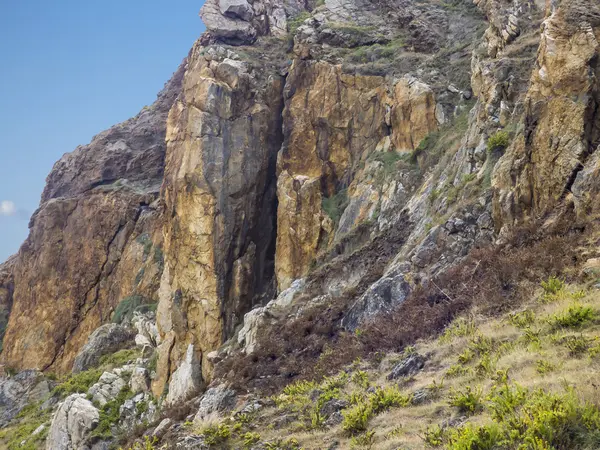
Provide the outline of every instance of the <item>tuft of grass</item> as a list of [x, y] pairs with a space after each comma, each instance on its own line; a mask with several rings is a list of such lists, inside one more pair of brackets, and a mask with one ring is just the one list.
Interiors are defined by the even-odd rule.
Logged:
[[440, 343], [451, 343], [454, 339], [462, 337], [471, 336], [475, 334], [477, 330], [477, 327], [473, 318], [458, 318], [447, 327], [442, 334], [439, 339]]
[[524, 329], [531, 326], [535, 321], [535, 313], [529, 309], [521, 312], [517, 312], [509, 314], [508, 319], [510, 323], [514, 326], [518, 328]]

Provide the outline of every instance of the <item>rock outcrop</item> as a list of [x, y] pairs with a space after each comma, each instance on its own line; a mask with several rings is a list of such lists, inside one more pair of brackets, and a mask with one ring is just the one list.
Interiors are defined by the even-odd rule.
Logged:
[[77, 373], [88, 369], [97, 366], [102, 356], [112, 354], [119, 350], [132, 346], [135, 334], [132, 329], [112, 323], [103, 325], [96, 329], [89, 337], [85, 345], [75, 358], [73, 365], [72, 372]]
[[600, 83], [598, 79], [600, 46], [600, 7], [596, 3], [579, 0], [567, 0], [547, 9], [548, 17], [544, 22], [535, 66], [531, 76], [530, 85], [526, 98], [522, 132], [500, 160], [494, 175], [494, 212], [498, 227], [510, 227], [528, 218], [550, 212], [570, 191], [579, 174], [585, 178], [589, 172], [581, 170], [589, 163], [594, 164], [594, 158], [589, 158], [596, 150], [600, 141], [600, 117], [598, 110], [600, 95]]
[[94, 428], [98, 425], [99, 417], [99, 412], [93, 405], [83, 394], [73, 394], [65, 399], [54, 415], [47, 439], [46, 444], [46, 450], [80, 450], [89, 449], [90, 447], [87, 443], [87, 439]]

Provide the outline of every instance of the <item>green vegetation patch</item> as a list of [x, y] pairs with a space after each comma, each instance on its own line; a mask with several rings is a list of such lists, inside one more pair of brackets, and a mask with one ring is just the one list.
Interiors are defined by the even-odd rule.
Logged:
[[325, 212], [332, 220], [337, 228], [342, 215], [349, 203], [349, 201], [347, 193], [347, 189], [343, 189], [331, 197], [324, 197], [322, 200], [322, 208]]

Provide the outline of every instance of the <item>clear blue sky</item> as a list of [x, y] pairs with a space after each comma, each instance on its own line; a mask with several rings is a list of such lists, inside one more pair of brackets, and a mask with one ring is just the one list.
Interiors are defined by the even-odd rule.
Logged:
[[16, 251], [27, 235], [28, 216], [37, 208], [46, 177], [55, 161], [78, 145], [88, 143], [93, 135], [136, 114], [143, 106], [151, 104], [159, 90], [178, 66], [204, 28], [197, 14], [204, 0], [111, 0], [99, 1], [61, 0], [54, 2], [38, 0], [0, 0], [0, 263]]

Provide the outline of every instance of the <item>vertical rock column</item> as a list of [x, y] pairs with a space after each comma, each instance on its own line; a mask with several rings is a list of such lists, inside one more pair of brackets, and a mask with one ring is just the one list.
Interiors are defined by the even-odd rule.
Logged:
[[[283, 79], [278, 75], [256, 74], [247, 63], [229, 57], [222, 47], [205, 48], [198, 44], [192, 50], [184, 81], [183, 93], [170, 111], [167, 127], [167, 156], [165, 176], [162, 192], [166, 208], [164, 232], [165, 270], [161, 281], [157, 322], [163, 341], [159, 348], [158, 373], [153, 385], [155, 395], [162, 394], [171, 377], [184, 361], [196, 361], [202, 364], [202, 377], [209, 380], [211, 368], [205, 355], [220, 346], [251, 306], [254, 297], [266, 289], [272, 274], [275, 200], [274, 179], [275, 158], [281, 143], [281, 120]], [[193, 394], [194, 389], [177, 389], [187, 397]], [[201, 380], [197, 379], [189, 381], [199, 390]], [[186, 399], [169, 397], [171, 404]], [[177, 384], [178, 376], [171, 381]]]

